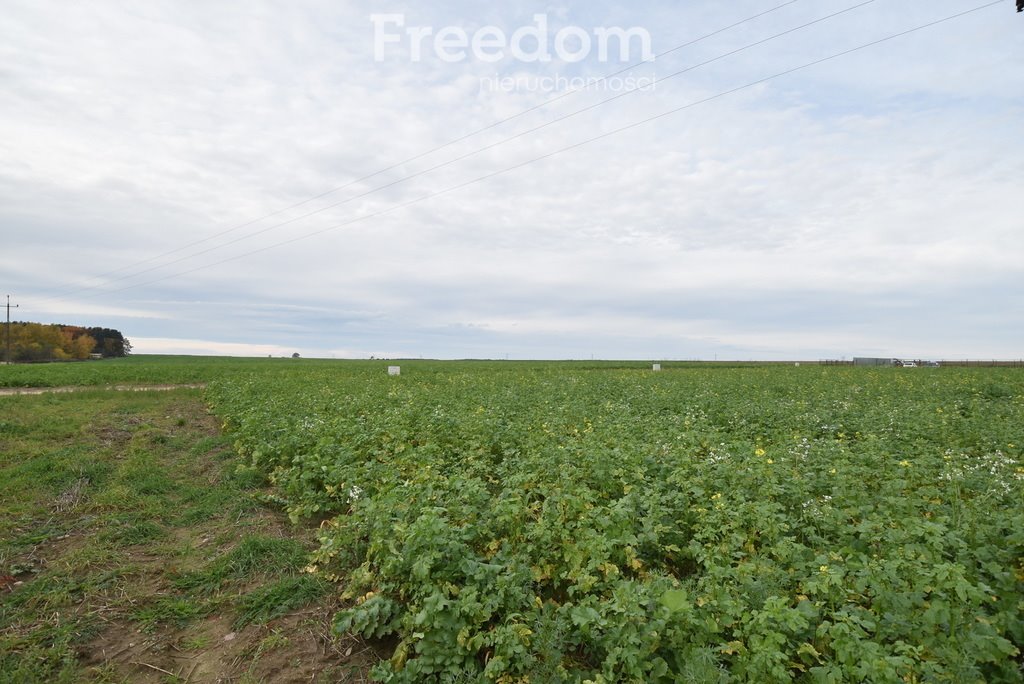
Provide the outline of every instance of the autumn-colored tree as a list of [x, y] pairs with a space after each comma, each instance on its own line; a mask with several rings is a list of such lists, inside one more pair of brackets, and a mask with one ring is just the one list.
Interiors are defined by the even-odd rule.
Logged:
[[96, 340], [87, 334], [82, 334], [70, 340], [65, 349], [73, 359], [80, 360], [88, 359], [96, 346]]
[[43, 325], [36, 323], [14, 323], [10, 332], [12, 348], [12, 360], [19, 361], [43, 361], [66, 358], [63, 351], [64, 338], [59, 327], [50, 325]]
[[10, 335], [13, 361], [26, 361], [81, 360], [88, 359], [96, 346], [96, 341], [84, 328], [78, 327], [19, 322], [11, 324]]

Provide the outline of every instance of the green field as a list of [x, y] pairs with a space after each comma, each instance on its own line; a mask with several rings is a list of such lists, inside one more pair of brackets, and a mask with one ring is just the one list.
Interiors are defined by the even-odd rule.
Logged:
[[282, 369], [296, 362], [290, 359], [241, 359], [225, 357], [151, 356], [143, 355], [97, 361], [28, 364], [19, 364], [0, 367], [0, 388], [95, 386], [122, 384], [173, 384], [204, 383], [219, 377], [248, 372], [271, 372], [275, 369]]
[[[539, 367], [587, 370], [630, 368], [634, 369], [651, 368], [648, 362], [591, 361], [587, 362], [512, 362], [478, 361], [459, 362], [407, 361], [381, 362], [327, 360], [323, 359], [251, 358], [184, 356], [135, 355], [123, 358], [105, 359], [100, 361], [21, 364], [0, 367], [0, 388], [95, 386], [126, 384], [142, 385], [204, 383], [224, 377], [237, 377], [253, 373], [269, 378], [279, 375], [287, 375], [300, 368], [307, 372], [318, 368], [327, 374], [368, 368], [385, 369], [388, 364], [399, 363], [423, 369], [450, 368], [488, 370], [516, 368], [535, 369]], [[689, 362], [674, 364], [678, 367], [756, 367], [763, 364], [752, 362], [735, 362], [708, 364]]]
[[[263, 498], [281, 507], [296, 522], [320, 530], [303, 575], [331, 584], [330, 596], [342, 600], [333, 622], [338, 635], [356, 634], [387, 651], [373, 675], [384, 682], [619, 682], [1021, 682], [1024, 622], [1024, 373], [1014, 369], [871, 369], [776, 366], [728, 368], [665, 364], [665, 372], [653, 374], [647, 364], [576, 363], [402, 362], [402, 376], [388, 377], [385, 362], [134, 359], [102, 365], [91, 384], [209, 382], [205, 397], [234, 447], [232, 478], [269, 484]], [[89, 363], [65, 366], [2, 369], [24, 374], [3, 384], [72, 384]]]
[[[219, 433], [219, 422], [207, 412], [201, 392], [192, 388], [161, 392], [119, 392], [85, 388], [81, 392], [28, 396], [0, 396], [0, 684], [183, 682], [362, 682], [375, 657], [354, 639], [331, 635], [331, 617], [341, 604], [329, 582], [302, 572], [316, 543], [315, 526], [291, 524], [277, 507], [265, 504], [265, 479], [238, 469], [230, 440]], [[35, 373], [48, 369], [65, 374], [63, 366], [33, 367]]]

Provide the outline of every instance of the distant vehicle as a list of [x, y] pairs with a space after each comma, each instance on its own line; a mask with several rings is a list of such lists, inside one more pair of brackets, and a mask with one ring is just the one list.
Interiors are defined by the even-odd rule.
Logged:
[[937, 361], [932, 361], [925, 364], [929, 367], [934, 367], [936, 368], [941, 367], [941, 363]]
[[902, 367], [907, 368], [916, 368], [917, 364], [912, 361], [908, 361], [910, 362], [904, 362], [902, 363]]

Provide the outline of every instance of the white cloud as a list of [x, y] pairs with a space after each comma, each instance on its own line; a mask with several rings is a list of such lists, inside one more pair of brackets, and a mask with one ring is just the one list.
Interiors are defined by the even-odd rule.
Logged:
[[281, 346], [243, 343], [220, 342], [205, 340], [144, 337], [135, 337], [131, 339], [134, 354], [173, 354], [252, 357], [275, 356], [290, 356], [294, 351]]

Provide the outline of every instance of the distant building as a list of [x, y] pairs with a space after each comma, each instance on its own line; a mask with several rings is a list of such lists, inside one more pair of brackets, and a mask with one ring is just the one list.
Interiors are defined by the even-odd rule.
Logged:
[[881, 367], [891, 367], [896, 365], [896, 360], [891, 358], [879, 358], [859, 357], [855, 357], [852, 363], [856, 366]]

